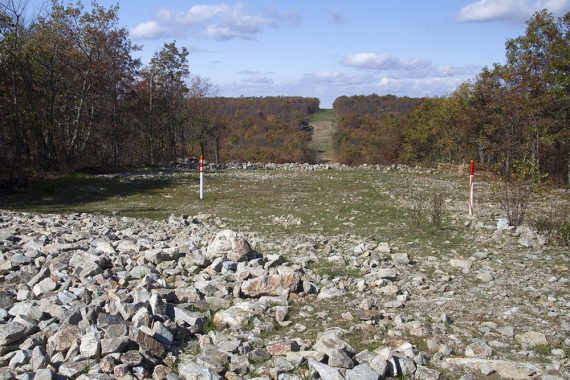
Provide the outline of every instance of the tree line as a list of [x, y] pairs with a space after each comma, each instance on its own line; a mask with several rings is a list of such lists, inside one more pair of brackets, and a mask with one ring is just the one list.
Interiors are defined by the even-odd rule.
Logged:
[[118, 6], [104, 7], [94, 1], [87, 7], [79, 1], [75, 3], [53, 0], [47, 10], [36, 16], [19, 0], [0, 0], [0, 183], [23, 184], [29, 177], [46, 172], [64, 172], [90, 167], [107, 169], [161, 164], [208, 151], [211, 160], [219, 160], [221, 154], [236, 160], [308, 160], [308, 134], [299, 128], [309, 112], [318, 111], [318, 99], [292, 98], [216, 98], [216, 88], [207, 80], [190, 73], [188, 60], [189, 50], [169, 41], [145, 65], [134, 56], [142, 48], [131, 42], [127, 30], [118, 23]]
[[[570, 183], [570, 12], [556, 20], [547, 10], [536, 13], [527, 23], [526, 34], [506, 41], [506, 63], [485, 67], [472, 81], [464, 82], [448, 97], [415, 99], [376, 96], [340, 98], [335, 101], [334, 107], [340, 120], [336, 141], [337, 152], [341, 162], [352, 163], [368, 162], [379, 163], [401, 162], [432, 165], [439, 162], [462, 163], [472, 159], [508, 174], [514, 163], [522, 161], [530, 162], [555, 180]], [[400, 106], [387, 106], [394, 102]], [[359, 154], [360, 150], [371, 153]]]
[[308, 126], [308, 116], [319, 111], [319, 99], [315, 98], [291, 97], [245, 97], [237, 98], [212, 97], [191, 99], [192, 109], [209, 114], [199, 118], [203, 121], [200, 126], [199, 141], [202, 153], [212, 161], [220, 162], [222, 156], [224, 161], [246, 162], [244, 161], [281, 163], [288, 162], [312, 162], [313, 154], [309, 148], [309, 143], [311, 139], [311, 130]]

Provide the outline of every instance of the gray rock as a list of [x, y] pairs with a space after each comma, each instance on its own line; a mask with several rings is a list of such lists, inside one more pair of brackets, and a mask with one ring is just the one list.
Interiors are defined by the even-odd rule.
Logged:
[[79, 374], [87, 370], [91, 365], [91, 361], [85, 360], [70, 362], [63, 363], [58, 369], [58, 374], [64, 376], [71, 378], [75, 377]]
[[117, 252], [115, 250], [110, 243], [103, 241], [98, 241], [96, 244], [95, 248], [96, 252], [104, 254], [114, 255]]
[[164, 345], [168, 346], [172, 345], [174, 338], [173, 334], [172, 333], [162, 322], [158, 321], [153, 324], [153, 326], [154, 338]]
[[143, 357], [138, 351], [132, 350], [121, 355], [120, 360], [123, 364], [130, 366], [137, 366], [141, 364], [143, 360]]
[[105, 338], [100, 340], [101, 354], [106, 355], [112, 353], [122, 353], [127, 351], [131, 346], [131, 338], [124, 336], [123, 337], [109, 338]]
[[482, 282], [487, 283], [488, 283], [494, 280], [494, 277], [491, 271], [487, 270], [486, 270], [478, 273], [476, 277]]
[[398, 273], [396, 269], [394, 268], [382, 268], [377, 272], [379, 277], [383, 279], [394, 281], [397, 279]]
[[392, 260], [395, 265], [407, 265], [411, 262], [410, 261], [408, 254], [403, 252], [397, 252], [399, 253], [392, 254]]
[[534, 364], [530, 363], [516, 362], [501, 360], [494, 360], [474, 358], [446, 358], [439, 365], [444, 369], [449, 369], [455, 367], [465, 367], [477, 372], [480, 372], [481, 367], [485, 365], [488, 366], [497, 372], [498, 376], [509, 379], [522, 380], [530, 380], [533, 376], [540, 375], [542, 372], [541, 368]]
[[493, 350], [485, 341], [480, 339], [476, 339], [475, 341], [467, 346], [465, 352], [465, 357], [478, 358], [487, 358], [491, 356], [493, 352]]
[[416, 371], [414, 375], [415, 378], [419, 380], [436, 380], [440, 379], [441, 376], [439, 371], [423, 366], [418, 366]]
[[525, 333], [515, 335], [515, 340], [524, 345], [528, 345], [529, 347], [533, 347], [537, 345], [547, 345], [547, 340], [545, 335], [541, 333], [533, 331], [530, 331]]
[[263, 313], [266, 308], [256, 302], [243, 302], [224, 310], [215, 313], [213, 321], [216, 326], [220, 327], [228, 327], [238, 329], [253, 321], [254, 317]]
[[281, 274], [262, 276], [251, 279], [243, 282], [240, 290], [247, 296], [251, 297], [270, 296], [279, 296], [289, 291], [295, 292], [299, 289], [301, 278], [299, 274], [295, 273], [289, 273], [285, 274]]
[[217, 233], [213, 241], [208, 246], [205, 253], [206, 258], [211, 261], [218, 257], [226, 256], [228, 260], [237, 262], [246, 261], [252, 257], [252, 251], [248, 242], [243, 239], [239, 239], [236, 233], [230, 230], [224, 230]]
[[19, 254], [15, 254], [10, 258], [10, 262], [13, 268], [14, 267], [20, 267], [20, 266], [28, 264], [32, 262], [32, 258]]
[[454, 267], [455, 268], [460, 268], [465, 273], [469, 273], [470, 270], [472, 265], [472, 262], [468, 260], [462, 259], [451, 259], [449, 262], [450, 266]]
[[138, 330], [136, 334], [135, 341], [138, 344], [140, 349], [145, 351], [154, 357], [161, 357], [165, 354], [165, 350], [161, 343], [154, 338], [154, 332], [151, 330], [143, 326]]
[[0, 324], [0, 346], [6, 346], [18, 342], [24, 338], [24, 334], [27, 328], [19, 323], [9, 322], [5, 324]]
[[390, 365], [387, 359], [383, 357], [379, 356], [375, 356], [368, 362], [371, 368], [382, 377], [384, 377], [388, 372]]
[[222, 351], [216, 347], [211, 345], [208, 345], [202, 349], [202, 353], [196, 357], [196, 363], [204, 366], [216, 372], [217, 373], [222, 374], [226, 369], [229, 363], [229, 358], [228, 354]]
[[40, 346], [36, 346], [32, 351], [30, 362], [32, 366], [32, 371], [36, 372], [40, 369], [46, 367], [48, 360], [44, 349]]
[[44, 294], [52, 291], [57, 287], [57, 283], [52, 280], [51, 278], [47, 277], [39, 282], [35, 285], [33, 287], [33, 292], [35, 296], [40, 296]]
[[328, 364], [334, 367], [347, 368], [349, 369], [354, 367], [354, 363], [344, 350], [340, 349], [333, 349], [327, 351], [328, 359]]
[[344, 291], [336, 288], [327, 288], [329, 289], [324, 289], [320, 291], [317, 297], [319, 300], [326, 299], [334, 298], [343, 296], [345, 293]]
[[21, 350], [17, 350], [10, 360], [8, 366], [13, 369], [18, 368], [28, 363], [29, 362], [30, 356], [28, 352]]
[[182, 360], [178, 366], [178, 371], [181, 379], [186, 380], [221, 380], [221, 377], [214, 371], [204, 366], [189, 360]]
[[204, 315], [199, 313], [193, 312], [175, 306], [167, 309], [167, 313], [169, 317], [173, 319], [176, 323], [183, 326], [194, 327], [199, 331], [205, 323], [206, 319]]
[[342, 380], [345, 378], [338, 369], [327, 365], [317, 361], [313, 359], [308, 359], [309, 366], [317, 372], [322, 380]]
[[345, 376], [345, 380], [379, 380], [379, 374], [374, 371], [368, 364], [360, 364], [351, 369], [347, 370]]
[[38, 369], [35, 373], [33, 380], [52, 380], [54, 376], [53, 372], [49, 369]]
[[85, 358], [92, 358], [99, 357], [101, 350], [101, 346], [99, 337], [97, 332], [91, 332], [84, 335], [81, 338], [80, 348], [79, 348], [81, 355]]

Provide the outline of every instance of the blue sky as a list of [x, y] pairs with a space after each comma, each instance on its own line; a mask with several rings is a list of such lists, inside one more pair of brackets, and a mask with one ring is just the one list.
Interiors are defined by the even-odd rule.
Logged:
[[[570, 0], [357, 0], [351, 1], [329, 0], [257, 0], [227, 1], [139, 0], [119, 2], [120, 23], [129, 29], [133, 40], [144, 47], [140, 54], [144, 63], [167, 41], [176, 40], [178, 44], [190, 48], [189, 62], [192, 73], [209, 79], [223, 96], [299, 95], [321, 98], [321, 108], [330, 107], [335, 98], [341, 95], [368, 94], [372, 93], [417, 96], [435, 96], [449, 94], [460, 83], [476, 75], [483, 66], [504, 61], [505, 40], [524, 34], [525, 21], [537, 10], [547, 8], [557, 16], [570, 10]], [[117, 2], [104, 0], [100, 4], [109, 5]]]

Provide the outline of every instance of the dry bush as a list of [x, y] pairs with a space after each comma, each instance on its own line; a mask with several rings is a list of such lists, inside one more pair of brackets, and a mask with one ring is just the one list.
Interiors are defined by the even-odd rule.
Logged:
[[524, 222], [529, 205], [532, 192], [530, 186], [522, 182], [512, 181], [503, 181], [495, 186], [495, 191], [499, 198], [500, 207], [505, 214], [510, 226], [518, 227]]
[[446, 192], [442, 187], [437, 189], [433, 190], [431, 197], [431, 222], [434, 227], [438, 229], [442, 228], [444, 218], [446, 209], [446, 202], [445, 204]]
[[535, 229], [545, 237], [548, 244], [558, 244], [564, 246], [570, 245], [570, 211], [568, 207], [561, 207], [558, 205], [551, 205], [548, 209], [535, 218], [533, 225]]
[[410, 203], [411, 216], [412, 220], [416, 227], [420, 227], [426, 220], [426, 212], [428, 205], [428, 200], [423, 191], [410, 191], [409, 195]]
[[[437, 229], [442, 229], [446, 208], [445, 197], [446, 199], [446, 191], [444, 187], [439, 186], [432, 189], [413, 192], [410, 192], [409, 198], [411, 203], [410, 204], [411, 214], [414, 224], [418, 227], [428, 223]], [[426, 197], [426, 192], [428, 193]]]

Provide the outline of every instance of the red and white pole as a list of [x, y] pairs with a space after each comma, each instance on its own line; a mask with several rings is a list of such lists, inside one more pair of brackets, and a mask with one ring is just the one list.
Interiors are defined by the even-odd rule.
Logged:
[[470, 172], [469, 189], [468, 208], [469, 212], [469, 216], [472, 216], [474, 213], [474, 160], [470, 160]]
[[200, 184], [200, 187], [199, 194], [201, 201], [203, 198], [203, 157], [201, 154], [199, 162]]

